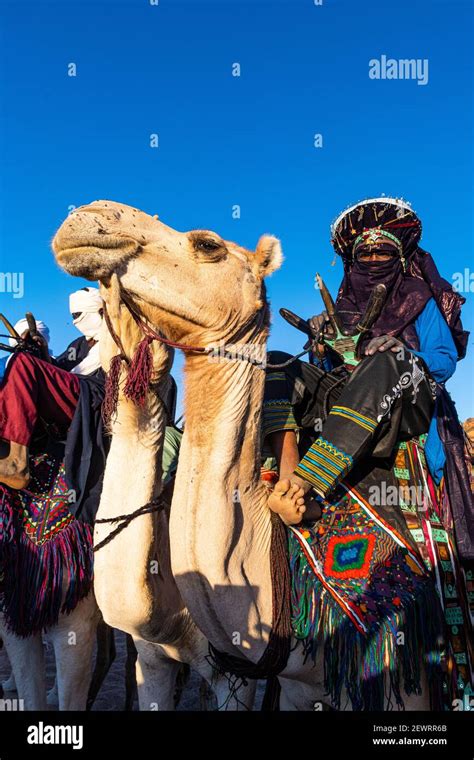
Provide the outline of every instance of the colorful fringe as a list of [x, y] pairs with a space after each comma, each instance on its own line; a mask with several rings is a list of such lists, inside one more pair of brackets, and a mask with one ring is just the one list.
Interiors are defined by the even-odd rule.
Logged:
[[402, 707], [402, 684], [407, 694], [421, 694], [421, 676], [424, 663], [428, 677], [432, 709], [441, 709], [443, 702], [442, 648], [440, 643], [443, 626], [440, 605], [433, 582], [419, 559], [400, 535], [371, 511], [369, 507], [352, 492], [341, 496], [335, 505], [324, 504], [322, 519], [312, 528], [291, 528], [289, 536], [289, 548], [292, 577], [292, 623], [295, 636], [303, 641], [306, 656], [315, 659], [320, 641], [324, 649], [324, 670], [325, 686], [335, 709], [341, 709], [344, 688], [354, 710], [384, 710], [387, 693]]
[[8, 628], [18, 636], [25, 637], [37, 633], [56, 624], [60, 614], [71, 612], [91, 590], [93, 574], [92, 528], [88, 525], [75, 520], [69, 511], [70, 494], [65, 481], [63, 462], [46, 454], [30, 458], [31, 479], [28, 490], [18, 491], [0, 486], [0, 609], [4, 614]]
[[[470, 698], [474, 692], [472, 683], [474, 670], [473, 631], [471, 623], [474, 581], [472, 570], [462, 570], [457, 554], [452, 514], [443, 479], [437, 488], [429, 473], [424, 454], [425, 435], [419, 439], [400, 444], [396, 455], [394, 472], [398, 480], [399, 491], [405, 498], [400, 498], [400, 507], [406, 523], [425, 565], [434, 578], [443, 609], [448, 649], [448, 663], [447, 672], [451, 682], [449, 690], [461, 698]], [[417, 482], [422, 484], [423, 504], [415, 503], [409, 485]]]

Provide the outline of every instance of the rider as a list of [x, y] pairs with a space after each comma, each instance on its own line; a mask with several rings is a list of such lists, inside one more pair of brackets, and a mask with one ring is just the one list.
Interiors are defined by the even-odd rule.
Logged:
[[24, 488], [29, 481], [28, 458], [30, 443], [42, 425], [49, 429], [53, 427], [59, 439], [66, 435], [79, 399], [81, 386], [80, 377], [93, 377], [96, 385], [104, 385], [98, 350], [98, 338], [102, 317], [102, 301], [97, 288], [87, 287], [70, 295], [70, 308], [75, 326], [82, 333], [82, 337], [72, 342], [65, 352], [55, 359], [44, 350], [42, 360], [24, 350], [16, 354], [8, 361], [0, 389], [0, 482], [17, 489]]
[[[48, 326], [41, 320], [36, 320], [36, 327], [38, 335], [33, 338], [34, 342], [38, 343], [38, 345], [43, 346], [49, 354], [51, 353], [49, 349], [50, 333]], [[19, 334], [21, 338], [26, 339], [29, 335], [29, 327], [26, 319], [22, 317], [14, 326], [14, 330]], [[12, 357], [10, 353], [6, 356], [0, 358], [0, 381], [3, 379], [7, 366]], [[11, 347], [14, 348], [17, 342], [15, 338], [10, 337], [8, 342]]]
[[[389, 456], [398, 440], [429, 432], [424, 452], [435, 483], [440, 484], [447, 455], [438, 434], [437, 409], [445, 393], [443, 384], [454, 373], [457, 361], [465, 355], [467, 335], [462, 329], [459, 316], [463, 300], [438, 273], [431, 256], [418, 246], [422, 225], [408, 204], [394, 199], [381, 198], [360, 203], [340, 215], [333, 226], [333, 246], [343, 260], [345, 273], [336, 304], [339, 315], [348, 331], [353, 329], [362, 316], [374, 286], [381, 282], [387, 286], [388, 299], [382, 312], [368, 334], [361, 339], [362, 360], [348, 377], [316, 438], [302, 457], [296, 443], [295, 407], [288, 396], [288, 375], [278, 372], [267, 386], [274, 393], [266, 393], [263, 422], [278, 410], [280, 424], [266, 423], [272, 447], [280, 459], [280, 480], [269, 500], [269, 506], [288, 524], [299, 524], [305, 512], [304, 496], [312, 489], [323, 499], [329, 497], [343, 479], [369, 456], [382, 458]], [[459, 541], [472, 547], [474, 521], [472, 507], [466, 510], [457, 526]], [[328, 358], [324, 344], [319, 344], [316, 361], [327, 365]], [[312, 319], [313, 328], [325, 326], [327, 314]]]
[[[9, 357], [7, 372], [0, 386], [0, 482], [16, 489], [24, 489], [29, 480], [28, 460], [30, 445], [40, 428], [52, 429], [55, 439], [66, 439], [65, 454], [66, 479], [77, 496], [70, 508], [73, 514], [88, 523], [93, 523], [99, 500], [109, 441], [102, 422], [102, 406], [105, 376], [101, 367], [98, 342], [103, 316], [103, 303], [97, 288], [85, 287], [69, 295], [69, 306], [74, 325], [82, 333], [59, 357], [53, 357], [44, 352], [43, 360], [23, 351]], [[181, 432], [174, 425], [177, 389], [175, 380], [170, 376], [167, 390], [163, 398], [168, 415], [163, 454], [163, 484], [168, 485], [176, 469]], [[49, 330], [40, 321], [37, 326], [44, 349], [49, 341]], [[18, 332], [28, 324], [22, 319], [16, 328]], [[27, 330], [23, 331], [22, 337], [27, 337]]]
[[[383, 282], [387, 291], [386, 303], [368, 332], [359, 333], [359, 362], [348, 365], [349, 351], [340, 355], [324, 345], [339, 335], [328, 335], [325, 313], [311, 320], [316, 333], [321, 327], [327, 335], [314, 352], [317, 366], [293, 361], [281, 371], [268, 367], [262, 428], [279, 461], [280, 478], [267, 502], [289, 527], [288, 547], [292, 578], [293, 629], [309, 656], [314, 656], [324, 641], [325, 686], [335, 705], [340, 705], [343, 683], [355, 709], [382, 709], [386, 670], [400, 674], [391, 627], [383, 628], [388, 618], [406, 633], [404, 655], [410, 649], [404, 676], [413, 691], [422, 688], [416, 663], [428, 662], [429, 693], [434, 705], [453, 705], [452, 699], [472, 692], [473, 661], [468, 585], [472, 577], [474, 554], [474, 512], [464, 457], [463, 436], [453, 403], [443, 385], [465, 354], [467, 338], [460, 321], [460, 307], [465, 300], [440, 276], [430, 255], [418, 247], [422, 224], [407, 203], [383, 197], [360, 203], [340, 215], [333, 226], [333, 245], [343, 259], [345, 273], [336, 302], [336, 312], [348, 336], [355, 335], [375, 286]], [[270, 355], [271, 364], [283, 364], [285, 355]], [[308, 503], [310, 489], [317, 495]], [[442, 669], [429, 669], [437, 661]]]
[[74, 326], [81, 333], [80, 337], [71, 342], [65, 351], [56, 358], [56, 364], [64, 369], [80, 375], [92, 375], [100, 370], [99, 339], [103, 316], [103, 303], [98, 289], [93, 287], [85, 287], [70, 294], [69, 299], [69, 308]]

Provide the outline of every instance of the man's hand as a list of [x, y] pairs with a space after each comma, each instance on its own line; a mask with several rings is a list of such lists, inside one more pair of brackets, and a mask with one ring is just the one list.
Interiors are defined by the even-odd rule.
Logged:
[[29, 340], [34, 343], [40, 348], [41, 354], [41, 358], [46, 361], [50, 362], [51, 361], [48, 348], [48, 344], [44, 337], [39, 333], [35, 336], [31, 336], [29, 330], [25, 330], [21, 335], [23, 340]]
[[373, 355], [378, 351], [382, 352], [390, 349], [393, 352], [397, 352], [405, 345], [395, 337], [387, 335], [383, 335], [372, 339], [369, 343], [365, 350], [365, 355]]
[[327, 312], [323, 311], [321, 314], [313, 316], [308, 321], [310, 326], [316, 333], [320, 332], [324, 325], [324, 334], [332, 337], [334, 333], [332, 326], [329, 320]]
[[[330, 338], [334, 337], [334, 331], [330, 322], [329, 321], [327, 312], [325, 310], [320, 314], [312, 317], [307, 321], [316, 334], [320, 333]], [[321, 342], [317, 344], [317, 349], [320, 356], [324, 353], [325, 347], [324, 343]]]

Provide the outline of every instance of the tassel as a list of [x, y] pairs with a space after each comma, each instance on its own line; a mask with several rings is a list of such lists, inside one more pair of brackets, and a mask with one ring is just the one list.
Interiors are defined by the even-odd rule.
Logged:
[[102, 417], [105, 425], [109, 425], [112, 415], [116, 413], [117, 408], [119, 391], [119, 382], [121, 371], [121, 365], [122, 359], [120, 355], [117, 355], [112, 358], [106, 380], [105, 389], [105, 394], [102, 406]]
[[60, 614], [67, 614], [75, 608], [81, 599], [85, 598], [92, 588], [93, 576], [93, 550], [92, 527], [75, 520], [68, 525], [54, 538], [41, 546], [33, 544], [22, 529], [21, 516], [18, 514], [15, 540], [1, 545], [4, 577], [2, 587], [2, 607], [7, 629], [20, 637], [31, 636], [57, 624]]
[[139, 344], [133, 356], [130, 366], [127, 379], [124, 390], [124, 396], [138, 405], [142, 406], [145, 402], [151, 378], [152, 368], [152, 357], [150, 347], [153, 337], [147, 336]]

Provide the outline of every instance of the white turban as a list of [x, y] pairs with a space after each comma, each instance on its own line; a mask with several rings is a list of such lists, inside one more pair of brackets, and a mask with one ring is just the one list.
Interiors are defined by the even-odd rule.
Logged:
[[79, 317], [73, 319], [73, 323], [80, 332], [88, 339], [98, 340], [102, 322], [102, 316], [98, 313], [103, 307], [103, 302], [98, 289], [91, 287], [87, 287], [70, 294], [69, 305], [71, 314], [80, 313]]
[[93, 287], [86, 287], [70, 294], [69, 299], [70, 313], [85, 312], [90, 313], [97, 312], [103, 308], [103, 303], [98, 289]]
[[[38, 332], [45, 340], [48, 345], [50, 341], [50, 332], [48, 326], [41, 320], [36, 320], [36, 325]], [[18, 321], [14, 326], [17, 333], [21, 336], [25, 331], [29, 329], [27, 320], [24, 318]], [[17, 341], [13, 337], [9, 337], [9, 342], [10, 346], [14, 347], [17, 345]]]

